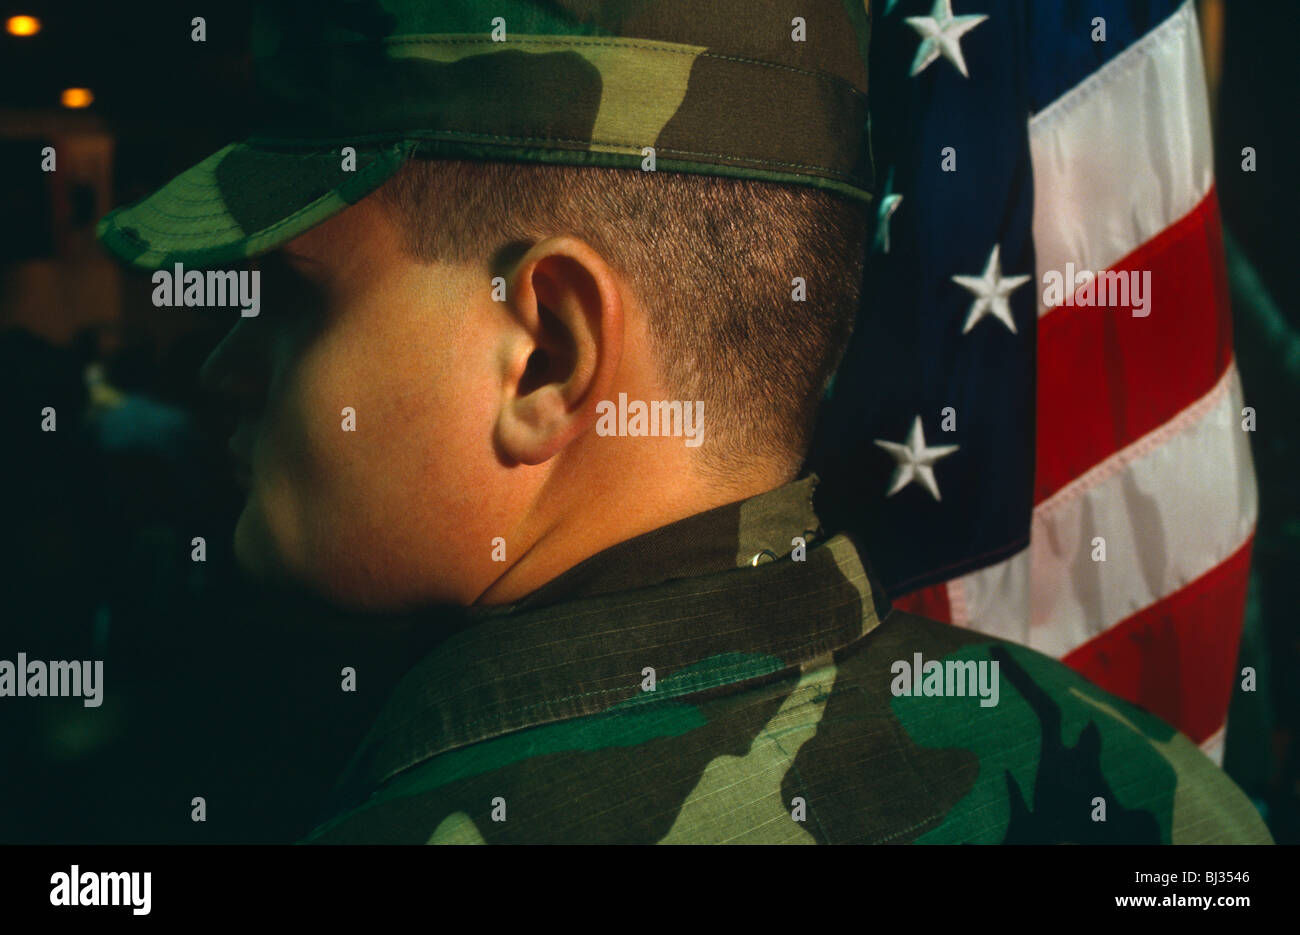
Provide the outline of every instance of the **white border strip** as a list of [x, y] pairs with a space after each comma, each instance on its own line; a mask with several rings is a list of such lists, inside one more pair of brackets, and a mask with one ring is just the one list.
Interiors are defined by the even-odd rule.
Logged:
[[1227, 724], [1226, 720], [1212, 735], [1198, 745], [1201, 751], [1222, 769], [1226, 745], [1226, 728]]

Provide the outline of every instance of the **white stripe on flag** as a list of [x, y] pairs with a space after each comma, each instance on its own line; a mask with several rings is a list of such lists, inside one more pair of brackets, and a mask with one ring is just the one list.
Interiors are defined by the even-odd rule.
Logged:
[[[1033, 231], [1039, 283], [1047, 270], [1064, 271], [1068, 262], [1077, 270], [1104, 271], [1186, 215], [1206, 196], [1213, 182], [1213, 152], [1200, 40], [1192, 4], [1188, 0], [1174, 15], [1030, 120], [1029, 130], [1034, 189]], [[1048, 313], [1038, 288], [1039, 316]]]
[[1217, 765], [1222, 767], [1226, 744], [1226, 720], [1224, 724], [1199, 745], [1201, 751]]
[[[1029, 548], [1008, 560], [947, 583], [954, 624], [1024, 643], [1058, 658], [1218, 566], [1243, 544], [1256, 526], [1257, 496], [1249, 439], [1241, 427], [1242, 391], [1235, 360], [1211, 392], [1167, 423], [1113, 455], [1035, 508]], [[1093, 537], [1105, 538], [1106, 562], [1093, 561]]]

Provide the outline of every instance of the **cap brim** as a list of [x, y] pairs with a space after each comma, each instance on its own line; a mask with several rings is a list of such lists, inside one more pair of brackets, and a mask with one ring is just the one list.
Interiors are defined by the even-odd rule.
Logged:
[[181, 174], [149, 196], [129, 206], [112, 211], [100, 221], [96, 232], [107, 249], [124, 261], [142, 269], [160, 269], [179, 263], [192, 267], [210, 267], [238, 261], [270, 251], [346, 209], [383, 184], [409, 156], [414, 146], [408, 142], [356, 147], [355, 165], [344, 157], [340, 144], [312, 149], [271, 147], [250, 141], [228, 145]]

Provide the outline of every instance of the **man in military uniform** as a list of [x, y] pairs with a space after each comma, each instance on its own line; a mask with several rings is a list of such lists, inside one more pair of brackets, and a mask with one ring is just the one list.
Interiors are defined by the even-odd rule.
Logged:
[[751, 5], [659, 2], [375, 0], [267, 9], [254, 47], [270, 109], [266, 134], [224, 149], [100, 225], [106, 246], [146, 270], [257, 262], [267, 290], [258, 316], [242, 318], [205, 367], [207, 381], [242, 413], [231, 445], [248, 472], [249, 496], [236, 530], [236, 555], [253, 574], [301, 583], [341, 604], [378, 611], [463, 607], [455, 630], [403, 678], [344, 774], [311, 842], [1269, 842], [1268, 833], [1246, 797], [1180, 733], [1031, 650], [893, 610], [852, 538], [825, 530], [813, 509], [815, 478], [798, 473], [820, 396], [846, 342], [857, 306], [871, 179], [866, 112], [866, 9], [827, 0]]

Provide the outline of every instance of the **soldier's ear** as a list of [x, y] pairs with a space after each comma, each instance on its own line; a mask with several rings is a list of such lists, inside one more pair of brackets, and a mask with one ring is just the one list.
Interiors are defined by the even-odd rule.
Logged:
[[610, 397], [623, 346], [623, 284], [600, 255], [584, 242], [570, 237], [552, 237], [535, 244], [510, 268], [506, 301], [515, 324], [503, 353], [501, 397], [495, 433], [499, 452], [510, 461], [526, 464], [542, 464], [595, 425], [597, 402]]

